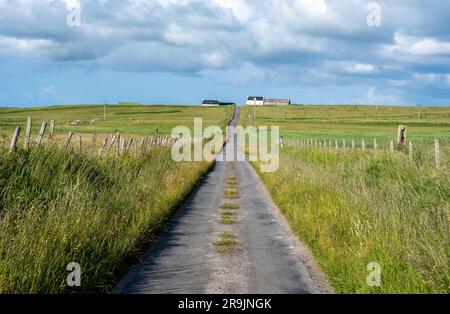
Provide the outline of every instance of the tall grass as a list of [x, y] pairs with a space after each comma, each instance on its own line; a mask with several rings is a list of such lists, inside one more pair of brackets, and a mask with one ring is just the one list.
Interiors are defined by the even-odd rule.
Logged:
[[[142, 155], [102, 159], [90, 158], [83, 154], [52, 147], [12, 153], [0, 152], [0, 293], [54, 293], [77, 292], [107, 292], [117, 276], [123, 273], [127, 260], [136, 256], [143, 245], [151, 240], [176, 207], [186, 196], [209, 167], [210, 163], [202, 162], [176, 163], [171, 159], [169, 149], [155, 149]], [[82, 284], [79, 288], [66, 287], [66, 278], [69, 273], [65, 268], [71, 261], [81, 264]]]
[[[274, 199], [290, 222], [294, 231], [312, 250], [338, 293], [450, 293], [450, 177], [447, 165], [439, 170], [418, 159], [417, 164], [411, 164], [404, 155], [379, 152], [339, 151], [307, 148], [286, 147], [282, 153], [279, 172], [259, 174], [268, 186]], [[369, 287], [366, 281], [368, 274], [367, 265], [372, 262], [381, 264], [381, 287]]]

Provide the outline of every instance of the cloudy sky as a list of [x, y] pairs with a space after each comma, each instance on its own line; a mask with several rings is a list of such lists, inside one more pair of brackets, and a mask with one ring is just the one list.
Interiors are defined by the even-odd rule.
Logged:
[[132, 101], [147, 103], [197, 104], [205, 97], [242, 103], [247, 94], [289, 98], [298, 103], [352, 103], [414, 105], [450, 105], [450, 0], [401, 0], [379, 1], [381, 9], [381, 26], [377, 26], [377, 8], [362, 0], [56, 0], [0, 0], [0, 106], [28, 106], [56, 104]]

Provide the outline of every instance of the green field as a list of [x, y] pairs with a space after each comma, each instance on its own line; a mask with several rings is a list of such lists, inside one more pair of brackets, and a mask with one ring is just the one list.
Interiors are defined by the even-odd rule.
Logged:
[[249, 115], [256, 114], [256, 125], [276, 125], [280, 127], [281, 133], [286, 139], [339, 140], [343, 139], [359, 141], [363, 139], [370, 140], [377, 136], [380, 145], [387, 145], [390, 140], [396, 139], [398, 125], [403, 124], [408, 126], [409, 139], [414, 142], [432, 143], [435, 138], [439, 139], [446, 144], [450, 144], [450, 107], [426, 107], [420, 108], [420, 121], [418, 107], [350, 106], [290, 106], [288, 107], [243, 107], [241, 118], [243, 124], [252, 124]]
[[[149, 105], [122, 104], [106, 106], [106, 120], [104, 120], [104, 105], [54, 106], [38, 108], [0, 108], [0, 135], [10, 136], [17, 125], [25, 129], [27, 117], [32, 117], [34, 122], [33, 132], [38, 132], [41, 122], [55, 120], [57, 133], [66, 133], [70, 131], [77, 133], [90, 133], [109, 134], [117, 132], [127, 135], [146, 135], [155, 134], [158, 128], [158, 134], [170, 135], [173, 127], [180, 125], [192, 127], [195, 118], [202, 118], [204, 125], [218, 125], [224, 127], [233, 111], [232, 107], [171, 106], [167, 105]], [[80, 120], [81, 125], [71, 125], [75, 120]]]

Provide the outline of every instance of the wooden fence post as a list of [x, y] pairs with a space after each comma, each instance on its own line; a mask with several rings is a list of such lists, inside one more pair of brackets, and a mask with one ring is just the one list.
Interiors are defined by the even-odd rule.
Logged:
[[377, 139], [375, 138], [374, 137], [373, 142], [374, 150], [377, 150], [378, 148]]
[[390, 142], [390, 152], [393, 153], [394, 151], [394, 142], [392, 139]]
[[68, 136], [64, 144], [64, 149], [67, 149], [69, 146], [71, 140], [73, 136], [73, 132], [69, 132]]
[[118, 133], [117, 133], [113, 135], [111, 143], [108, 149], [108, 152], [111, 151], [111, 150], [118, 139], [117, 136], [118, 138]]
[[352, 149], [355, 149], [355, 141], [356, 140], [352, 139]]
[[82, 152], [82, 138], [80, 134], [79, 139], [79, 151]]
[[117, 136], [115, 147], [116, 145], [116, 155], [119, 156], [120, 154], [120, 146], [122, 139], [122, 137], [119, 133]]
[[403, 125], [399, 125], [398, 129], [397, 142], [398, 145], [404, 145], [406, 144], [407, 136], [407, 127]]
[[409, 160], [412, 164], [413, 160], [413, 144], [410, 140], [409, 143], [409, 147], [408, 151], [409, 155]]
[[98, 134], [94, 133], [92, 141], [91, 152], [92, 157], [95, 154], [96, 146], [97, 135]]
[[47, 124], [47, 122], [45, 121], [43, 121], [40, 129], [38, 137], [36, 141], [36, 145], [39, 146], [40, 146], [41, 143], [44, 136]]
[[15, 130], [13, 136], [11, 140], [10, 149], [10, 151], [14, 151], [16, 149], [18, 140], [19, 138], [21, 129], [19, 125]]
[[144, 146], [146, 141], [146, 137], [143, 137], [140, 143], [140, 151], [143, 152], [144, 150]]
[[126, 145], [126, 149], [125, 152], [127, 153], [129, 152], [131, 148], [134, 143], [134, 139], [132, 137], [131, 139], [127, 146]]
[[31, 132], [32, 128], [32, 118], [30, 117], [27, 118], [27, 123], [25, 136], [24, 143], [24, 149], [29, 149], [30, 139]]
[[440, 144], [438, 139], [435, 139], [435, 164], [436, 168], [440, 169]]
[[365, 148], [365, 141], [363, 138], [362, 143], [362, 149], [364, 152]]
[[335, 140], [335, 148], [338, 149], [339, 149], [339, 145], [337, 140]]
[[107, 136], [104, 140], [99, 152], [99, 157], [101, 157], [104, 151], [108, 141], [108, 137]]
[[124, 136], [120, 136], [120, 140], [118, 142], [118, 154], [120, 157], [123, 153], [124, 152], [125, 138]]
[[346, 147], [346, 142], [344, 138], [343, 143], [343, 148], [345, 151]]
[[152, 147], [154, 140], [154, 135], [152, 135], [148, 140], [146, 144], [147, 150], [148, 151], [149, 151], [153, 148]]
[[50, 143], [53, 143], [54, 142], [54, 138], [55, 124], [55, 120], [51, 120], [50, 122], [49, 133], [49, 137]]

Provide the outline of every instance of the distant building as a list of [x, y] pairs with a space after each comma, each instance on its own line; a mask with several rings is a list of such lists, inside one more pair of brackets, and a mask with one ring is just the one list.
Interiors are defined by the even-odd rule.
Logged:
[[262, 96], [248, 96], [247, 98], [246, 105], [257, 106], [263, 106], [264, 104], [264, 97]]
[[216, 107], [220, 106], [220, 101], [218, 100], [203, 100], [202, 104], [203, 106], [212, 107]]
[[220, 102], [220, 106], [235, 106], [236, 104], [235, 103], [227, 102]]
[[271, 99], [260, 96], [251, 96], [247, 97], [246, 105], [253, 106], [287, 106], [291, 105], [291, 103], [290, 99]]
[[264, 99], [264, 106], [287, 106], [291, 105], [291, 103], [290, 99], [266, 99], [268, 98]]

